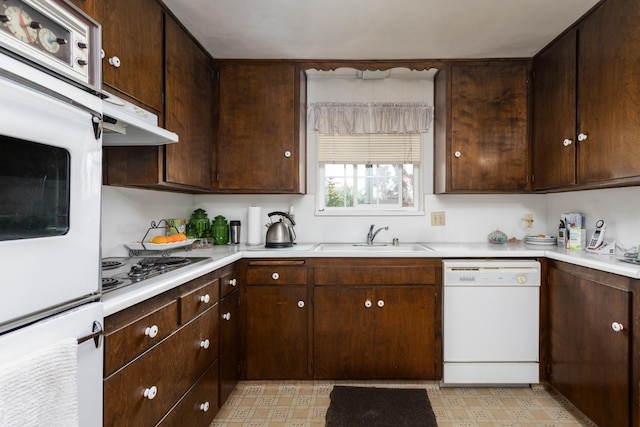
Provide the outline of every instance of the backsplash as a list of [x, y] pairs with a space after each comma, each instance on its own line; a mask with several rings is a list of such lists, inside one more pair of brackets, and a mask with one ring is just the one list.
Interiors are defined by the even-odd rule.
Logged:
[[[247, 242], [247, 208], [253, 204], [262, 207], [263, 223], [269, 222], [267, 214], [272, 211], [287, 211], [290, 205], [295, 206], [297, 242], [363, 242], [370, 225], [389, 226], [389, 230], [379, 233], [377, 240], [389, 243], [395, 236], [402, 242], [424, 241], [441, 242], [484, 242], [490, 232], [498, 228], [511, 237], [523, 238], [527, 231], [521, 227], [520, 218], [526, 213], [533, 213], [534, 223], [531, 233], [555, 234], [561, 213], [579, 211], [585, 213], [588, 226], [587, 233], [591, 234], [598, 218], [607, 221], [607, 238], [617, 240], [620, 247], [628, 248], [640, 243], [640, 187], [633, 187], [547, 194], [501, 195], [425, 195], [426, 216], [382, 217], [315, 217], [313, 195], [298, 196], [288, 195], [193, 195], [103, 186], [102, 231], [102, 256], [124, 256], [127, 252], [123, 244], [141, 239], [152, 220], [157, 221], [162, 218], [188, 218], [195, 208], [204, 208], [211, 218], [221, 214], [229, 220], [241, 220], [243, 227], [241, 242]], [[431, 226], [430, 211], [445, 211], [446, 226]]]

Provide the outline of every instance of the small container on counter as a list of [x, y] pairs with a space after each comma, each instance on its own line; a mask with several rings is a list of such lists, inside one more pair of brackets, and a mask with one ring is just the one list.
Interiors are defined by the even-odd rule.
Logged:
[[229, 244], [229, 226], [225, 217], [220, 215], [215, 217], [211, 227], [212, 232], [213, 244], [218, 245]]
[[241, 230], [241, 222], [238, 220], [233, 220], [231, 221], [230, 222], [230, 243], [235, 244], [239, 244], [240, 242]]

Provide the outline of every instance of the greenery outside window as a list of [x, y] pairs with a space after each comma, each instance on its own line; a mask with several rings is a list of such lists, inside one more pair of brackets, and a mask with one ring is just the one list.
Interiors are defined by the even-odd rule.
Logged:
[[369, 212], [376, 214], [390, 213], [401, 214], [414, 214], [421, 210], [421, 133], [369, 134], [327, 134], [317, 133], [316, 138], [318, 157], [318, 174], [317, 211], [329, 214], [362, 214]]

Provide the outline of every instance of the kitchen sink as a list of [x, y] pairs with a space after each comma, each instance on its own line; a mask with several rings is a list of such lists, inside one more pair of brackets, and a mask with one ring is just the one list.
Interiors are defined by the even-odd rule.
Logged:
[[331, 252], [408, 252], [433, 251], [433, 249], [418, 243], [407, 243], [396, 245], [380, 243], [374, 243], [372, 246], [365, 243], [321, 243], [323, 244], [318, 244], [314, 251]]

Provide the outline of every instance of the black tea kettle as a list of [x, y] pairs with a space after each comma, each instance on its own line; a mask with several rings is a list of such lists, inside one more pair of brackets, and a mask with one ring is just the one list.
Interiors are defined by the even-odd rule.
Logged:
[[[271, 220], [271, 223], [266, 224], [267, 229], [265, 243], [265, 248], [281, 248], [292, 247], [296, 237], [293, 226], [295, 226], [295, 222], [291, 216], [284, 212], [275, 211], [268, 214], [268, 216]], [[279, 214], [280, 220], [274, 223], [271, 217]], [[285, 217], [291, 225], [284, 221]]]

